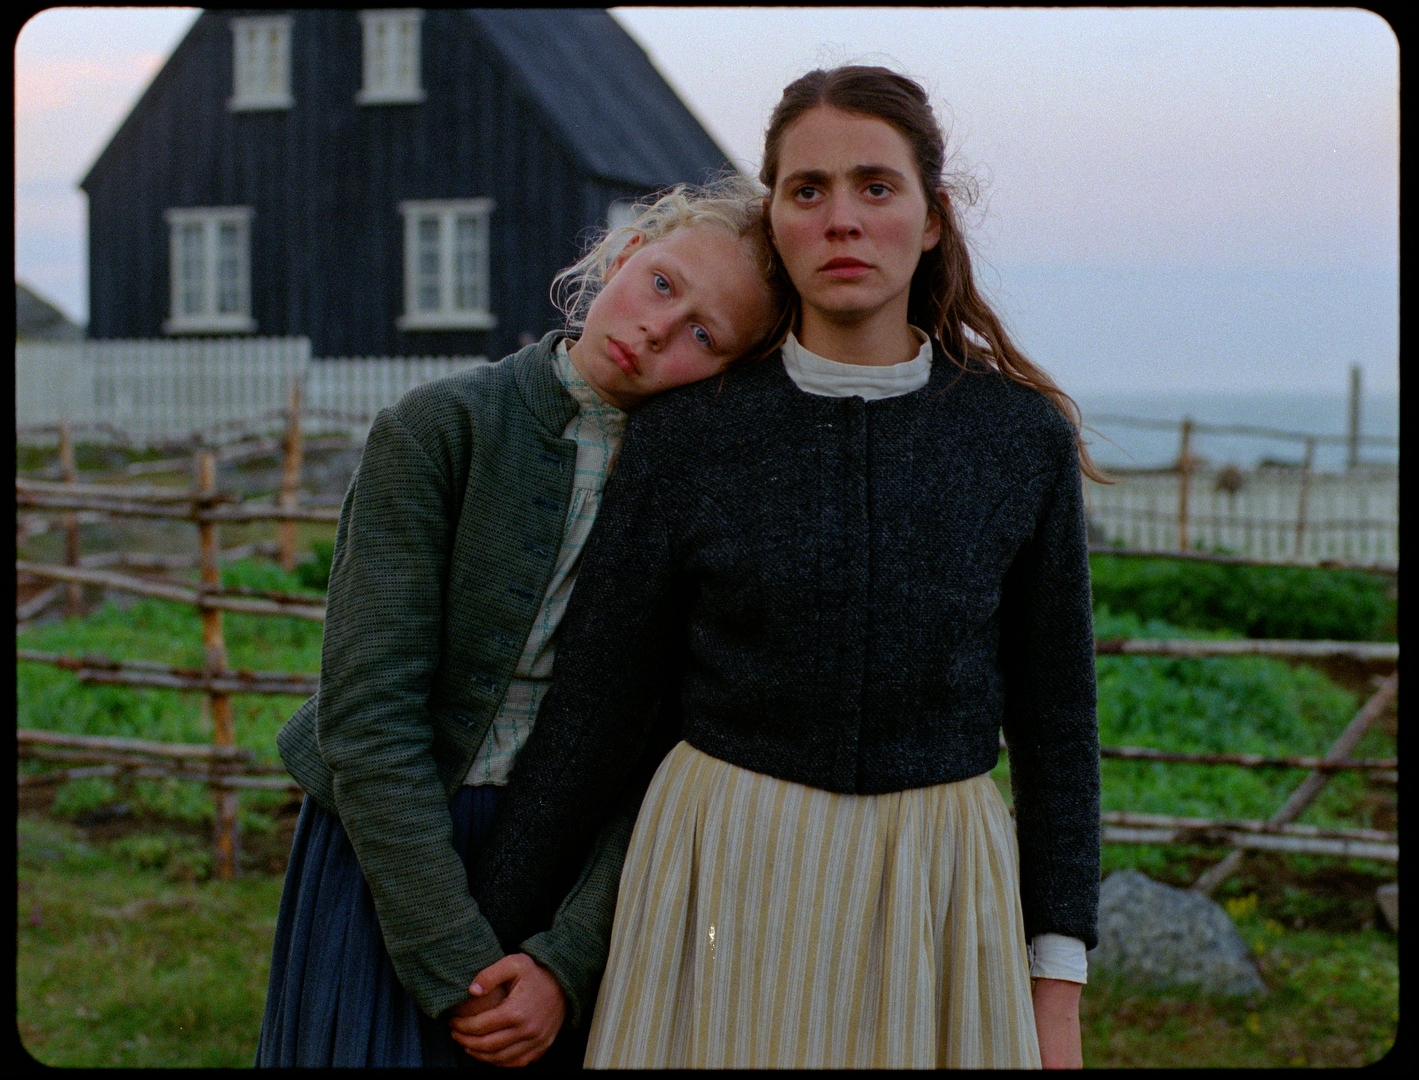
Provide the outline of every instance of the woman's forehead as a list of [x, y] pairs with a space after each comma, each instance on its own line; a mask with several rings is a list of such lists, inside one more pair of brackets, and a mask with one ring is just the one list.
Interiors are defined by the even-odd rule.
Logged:
[[886, 121], [874, 116], [846, 112], [827, 106], [820, 106], [808, 111], [788, 126], [780, 144], [778, 171], [780, 181], [803, 171], [824, 170], [835, 172], [883, 169], [904, 173], [916, 172], [916, 163], [910, 142], [900, 131]]

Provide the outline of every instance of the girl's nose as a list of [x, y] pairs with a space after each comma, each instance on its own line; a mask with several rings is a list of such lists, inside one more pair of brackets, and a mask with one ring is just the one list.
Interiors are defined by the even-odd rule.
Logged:
[[676, 318], [672, 313], [666, 313], [644, 319], [642, 327], [646, 340], [651, 349], [657, 351], [662, 348], [671, 336]]

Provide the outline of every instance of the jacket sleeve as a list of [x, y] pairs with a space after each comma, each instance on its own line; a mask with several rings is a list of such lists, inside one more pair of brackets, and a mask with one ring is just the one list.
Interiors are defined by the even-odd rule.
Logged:
[[1001, 665], [1005, 683], [1004, 734], [1008, 749], [1020, 861], [1021, 895], [1027, 939], [1048, 932], [1081, 939], [1089, 949], [1095, 947], [1100, 865], [1100, 789], [1094, 649], [1087, 541], [1078, 456], [1071, 443], [1062, 463], [1041, 478], [1045, 486], [1033, 534], [1024, 542], [1005, 578], [1002, 593]]
[[399, 979], [425, 1014], [436, 1016], [467, 997], [467, 987], [476, 973], [504, 955], [493, 931], [471, 896], [466, 871], [453, 845], [452, 820], [432, 751], [434, 725], [428, 702], [441, 651], [444, 585], [457, 513], [452, 477], [438, 467], [393, 410], [384, 410], [374, 422], [341, 516], [329, 585], [316, 728], [320, 754], [332, 771], [335, 805], [368, 882], [390, 956]]
[[551, 687], [518, 760], [473, 874], [484, 910], [505, 946], [517, 942], [557, 974], [576, 1014], [588, 1012], [607, 952], [621, 866], [642, 795], [657, 764], [676, 736], [675, 709], [662, 707], [662, 698], [673, 697], [683, 638], [683, 601], [667, 526], [657, 498], [657, 481], [633, 421], [606, 491], [562, 626]]

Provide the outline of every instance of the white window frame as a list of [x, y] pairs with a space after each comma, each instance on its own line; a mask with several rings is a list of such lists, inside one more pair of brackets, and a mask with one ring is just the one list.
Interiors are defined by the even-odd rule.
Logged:
[[[359, 11], [362, 28], [362, 58], [363, 86], [356, 96], [357, 103], [363, 105], [419, 103], [426, 99], [422, 85], [421, 30], [424, 12], [418, 9], [379, 9]], [[382, 42], [388, 52], [380, 56]]]
[[[405, 297], [404, 314], [396, 321], [399, 330], [480, 330], [496, 328], [497, 320], [490, 310], [490, 280], [489, 219], [495, 203], [489, 198], [452, 200], [421, 200], [400, 202], [399, 209], [404, 218], [404, 267]], [[456, 234], [459, 218], [474, 218], [475, 249], [470, 255], [473, 260], [471, 287], [474, 293], [474, 305], [461, 305], [457, 295]], [[431, 284], [429, 275], [421, 275], [421, 223], [429, 219], [437, 220], [436, 262], [438, 271], [431, 281], [438, 298], [437, 308], [431, 309], [420, 305], [421, 291]]]
[[[256, 331], [256, 324], [250, 313], [250, 222], [254, 213], [250, 207], [169, 208], [164, 214], [169, 225], [170, 263], [170, 316], [163, 324], [164, 332], [170, 334], [197, 333], [248, 333]], [[229, 253], [234, 258], [235, 298], [227, 305], [234, 310], [220, 311], [219, 279], [222, 275], [219, 235], [222, 226], [235, 226], [234, 250]], [[194, 291], [185, 269], [189, 253], [185, 244], [186, 237], [201, 236], [201, 245], [196, 257], [200, 260], [200, 280], [197, 284], [198, 310], [190, 310], [187, 302]]]
[[294, 105], [291, 87], [291, 16], [233, 17], [230, 21], [233, 38], [233, 93], [227, 104], [232, 111], [246, 111], [288, 109]]

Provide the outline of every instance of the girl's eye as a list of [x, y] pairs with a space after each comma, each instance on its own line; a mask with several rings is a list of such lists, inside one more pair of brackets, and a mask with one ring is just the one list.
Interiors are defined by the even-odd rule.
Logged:
[[698, 326], [693, 326], [692, 331], [697, 343], [707, 348], [712, 347], [712, 339], [706, 330], [702, 327]]
[[653, 276], [654, 287], [661, 293], [666, 294], [670, 293], [670, 284], [667, 278], [657, 272]]

